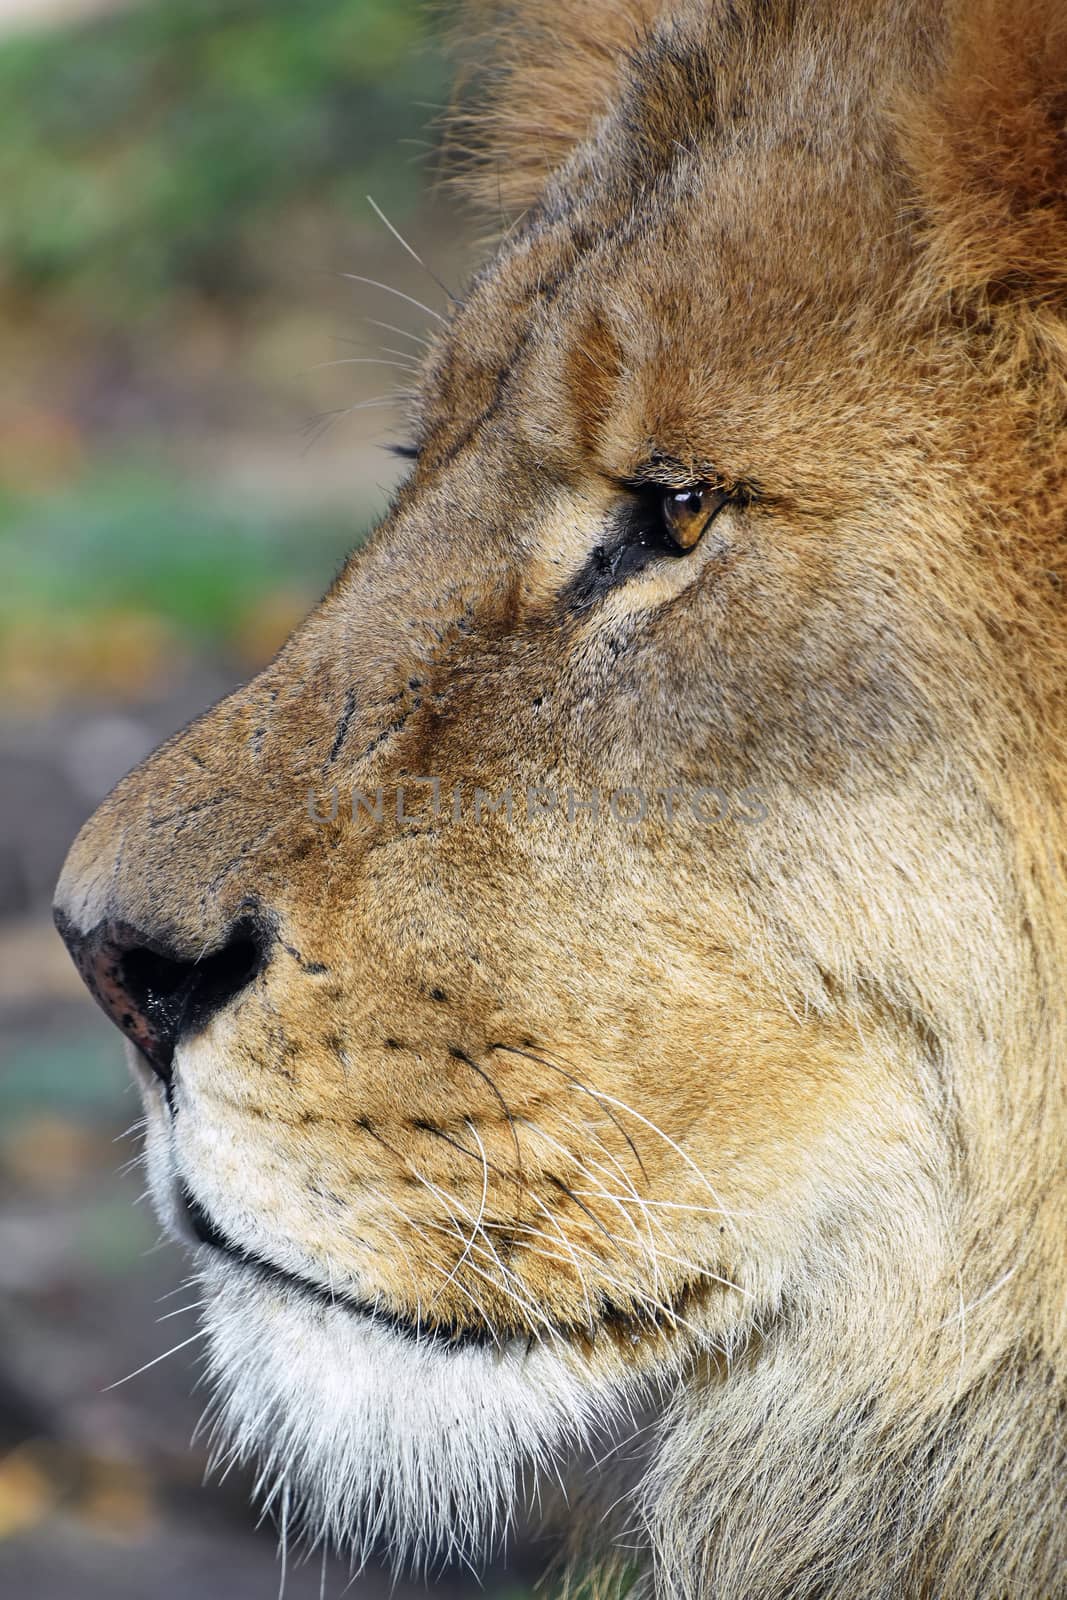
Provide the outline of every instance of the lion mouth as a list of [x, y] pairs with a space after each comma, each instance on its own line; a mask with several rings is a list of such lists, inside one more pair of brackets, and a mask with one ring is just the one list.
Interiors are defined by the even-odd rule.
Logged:
[[[530, 1345], [538, 1335], [494, 1328], [486, 1324], [420, 1319], [343, 1290], [331, 1289], [309, 1277], [285, 1267], [228, 1236], [182, 1180], [177, 1181], [176, 1198], [183, 1223], [196, 1242], [251, 1275], [332, 1312], [341, 1312], [388, 1330], [418, 1347], [437, 1346], [453, 1351], [476, 1349], [500, 1349], [516, 1343]], [[657, 1341], [688, 1325], [684, 1314], [700, 1306], [708, 1296], [707, 1284], [685, 1282], [669, 1303], [663, 1303], [652, 1313], [617, 1306], [604, 1297], [600, 1299], [596, 1324], [590, 1327], [558, 1326], [556, 1336], [588, 1351], [597, 1341], [598, 1334], [605, 1334], [624, 1347], [643, 1346], [651, 1339]]]
[[183, 1181], [178, 1181], [177, 1198], [182, 1218], [197, 1242], [258, 1277], [334, 1311], [342, 1311], [376, 1324], [420, 1345], [442, 1344], [454, 1349], [497, 1346], [503, 1342], [500, 1335], [485, 1326], [419, 1320], [341, 1290], [332, 1290], [299, 1273], [283, 1267], [230, 1237], [211, 1216]]

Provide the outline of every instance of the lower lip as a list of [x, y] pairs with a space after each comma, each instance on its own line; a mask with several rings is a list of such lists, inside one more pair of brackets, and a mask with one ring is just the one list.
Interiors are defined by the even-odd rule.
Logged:
[[178, 1186], [179, 1213], [196, 1241], [232, 1262], [254, 1273], [263, 1280], [288, 1289], [329, 1309], [344, 1312], [388, 1328], [395, 1333], [420, 1344], [439, 1343], [452, 1348], [499, 1346], [501, 1339], [486, 1328], [445, 1325], [425, 1325], [343, 1293], [332, 1292], [311, 1280], [282, 1268], [229, 1239], [195, 1198], [185, 1184]]

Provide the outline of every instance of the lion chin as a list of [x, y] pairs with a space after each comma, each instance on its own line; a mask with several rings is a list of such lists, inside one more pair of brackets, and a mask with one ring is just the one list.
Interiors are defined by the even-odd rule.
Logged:
[[263, 1501], [285, 1522], [290, 1495], [304, 1507], [312, 1540], [325, 1539], [361, 1564], [373, 1551], [386, 1550], [397, 1564], [421, 1568], [439, 1558], [481, 1563], [529, 1508], [527, 1500], [534, 1477], [553, 1475], [562, 1463], [605, 1450], [635, 1428], [636, 1383], [596, 1382], [573, 1349], [512, 1339], [499, 1345], [452, 1346], [432, 1336], [389, 1326], [372, 1315], [315, 1300], [267, 1281], [247, 1281], [211, 1262], [203, 1270], [212, 1373], [218, 1381], [217, 1423], [229, 1453], [260, 1463]]
[[1067, 1002], [1067, 37], [1062, 0], [481, 0], [500, 38], [467, 76], [453, 123], [467, 193], [510, 216], [492, 259], [429, 334], [408, 419], [411, 467], [387, 515], [270, 665], [126, 776], [74, 841], [56, 896], [56, 921], [90, 989], [127, 1039], [147, 1109], [153, 1193], [202, 1273], [220, 1455], [261, 1460], [261, 1494], [283, 1523], [356, 1552], [479, 1557], [558, 1480], [551, 1520], [576, 1582], [637, 1579], [662, 1600], [1054, 1600], [1065, 1595]]

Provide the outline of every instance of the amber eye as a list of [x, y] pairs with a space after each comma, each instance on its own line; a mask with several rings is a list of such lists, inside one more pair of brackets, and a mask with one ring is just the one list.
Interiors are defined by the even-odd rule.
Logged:
[[717, 513], [726, 504], [729, 497], [724, 490], [706, 484], [678, 491], [670, 490], [663, 495], [663, 516], [667, 532], [672, 542], [683, 552], [693, 549]]

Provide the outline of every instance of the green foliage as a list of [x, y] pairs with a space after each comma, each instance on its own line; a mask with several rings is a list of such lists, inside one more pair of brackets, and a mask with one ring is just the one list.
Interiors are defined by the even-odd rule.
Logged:
[[0, 274], [18, 292], [63, 289], [92, 304], [94, 316], [127, 323], [182, 287], [230, 301], [268, 282], [280, 215], [314, 212], [336, 219], [365, 212], [364, 193], [377, 189], [399, 215], [416, 198], [423, 178], [411, 145], [402, 143], [413, 123], [412, 102], [442, 100], [441, 57], [422, 45], [426, 26], [417, 0], [144, 0], [75, 29], [5, 40], [0, 47]]
[[97, 469], [92, 475], [52, 494], [25, 498], [0, 495], [0, 627], [26, 613], [58, 619], [75, 613], [85, 618], [125, 610], [155, 615], [196, 644], [223, 642], [266, 595], [284, 586], [311, 602], [325, 589], [367, 520], [366, 515], [283, 510], [205, 492], [150, 464], [127, 462]]

